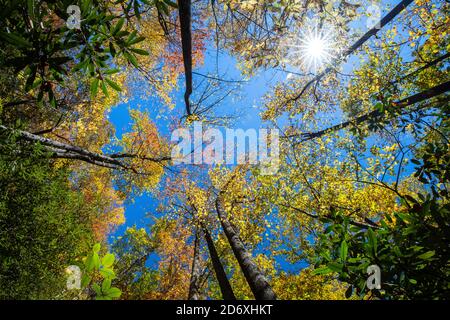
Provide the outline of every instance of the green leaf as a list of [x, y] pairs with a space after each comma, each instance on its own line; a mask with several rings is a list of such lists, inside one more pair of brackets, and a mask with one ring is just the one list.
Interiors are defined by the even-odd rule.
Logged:
[[81, 281], [81, 287], [83, 287], [83, 288], [87, 286], [88, 286], [91, 281], [91, 277], [86, 273], [84, 274], [83, 275]]
[[95, 253], [92, 255], [94, 267], [95, 269], [99, 269], [100, 267], [100, 259], [98, 254], [96, 253]]
[[101, 87], [103, 92], [106, 97], [109, 97], [109, 94], [106, 86], [105, 81], [102, 81], [101, 83]]
[[55, 96], [54, 95], [53, 91], [50, 86], [50, 88], [48, 88], [48, 98], [50, 102], [50, 105], [54, 108], [56, 108], [57, 105]]
[[97, 295], [101, 296], [102, 294], [100, 286], [96, 283], [94, 283], [93, 286], [93, 288]]
[[108, 83], [108, 85], [112, 87], [113, 89], [117, 91], [121, 91], [121, 89], [119, 85], [111, 80], [107, 78], [103, 79]]
[[336, 272], [340, 272], [342, 271], [343, 265], [339, 263], [332, 262], [328, 264], [328, 268], [333, 271]]
[[145, 37], [141, 36], [139, 37], [138, 37], [134, 39], [129, 41], [128, 43], [129, 45], [133, 45], [143, 41], [145, 40]]
[[348, 250], [348, 245], [346, 241], [344, 239], [341, 244], [340, 251], [340, 258], [342, 262], [345, 262], [347, 258]]
[[135, 30], [131, 32], [128, 37], [126, 41], [127, 45], [128, 46], [129, 46], [131, 41], [136, 37], [137, 33], [137, 31]]
[[100, 243], [96, 243], [93, 247], [93, 251], [94, 253], [98, 253], [99, 252], [101, 247]]
[[0, 38], [1, 38], [13, 45], [17, 47], [24, 47], [22, 48], [32, 47], [32, 44], [25, 39], [20, 36], [20, 35], [13, 33], [0, 32]]
[[372, 249], [373, 250], [373, 254], [376, 255], [377, 251], [377, 241], [376, 236], [372, 229], [370, 227], [368, 230], [369, 245]]
[[116, 34], [117, 35], [115, 36], [120, 38], [126, 36], [130, 34], [128, 31], [122, 30], [124, 31], [120, 31]]
[[111, 32], [114, 35], [116, 35], [121, 29], [124, 24], [125, 20], [125, 18], [120, 18], [116, 25], [114, 27]]
[[124, 55], [130, 63], [132, 63], [137, 69], [139, 66], [139, 65], [135, 56], [134, 55], [127, 52], [125, 52]]
[[143, 55], [148, 56], [149, 54], [149, 52], [145, 50], [141, 49], [134, 48], [130, 48], [130, 51], [134, 52], [140, 55]]
[[433, 250], [431, 251], [429, 251], [418, 256], [418, 258], [423, 260], [427, 260], [434, 256], [435, 255], [435, 251]]
[[122, 292], [121, 291], [120, 289], [116, 287], [113, 287], [111, 288], [106, 292], [105, 293], [107, 297], [114, 298], [118, 298], [120, 297]]
[[89, 272], [93, 270], [95, 266], [94, 262], [93, 255], [89, 255], [85, 262], [85, 264], [86, 268]]
[[87, 59], [83, 61], [76, 65], [72, 70], [72, 72], [74, 72], [85, 69], [88, 65], [89, 64], [89, 60]]
[[30, 90], [36, 89], [40, 84], [41, 86], [42, 80], [43, 79], [37, 79], [37, 81], [36, 79], [32, 85], [31, 84]]
[[27, 9], [28, 15], [32, 18], [34, 18], [34, 9], [35, 5], [34, 4], [34, 0], [27, 0]]
[[113, 279], [115, 278], [115, 274], [113, 270], [109, 268], [103, 268], [100, 270], [100, 274], [105, 278]]
[[111, 285], [111, 279], [109, 278], [105, 278], [102, 283], [102, 285], [101, 289], [103, 293], [105, 293], [110, 289]]
[[106, 267], [111, 267], [113, 265], [115, 258], [114, 254], [109, 253], [104, 256], [101, 261], [103, 266]]
[[376, 102], [375, 109], [378, 110], [379, 112], [383, 112], [384, 108], [384, 107], [383, 103], [379, 102], [377, 104]]
[[90, 92], [91, 98], [95, 98], [97, 94], [98, 90], [99, 79], [97, 78], [93, 78], [93, 79], [90, 86]]
[[113, 74], [118, 73], [120, 70], [116, 68], [112, 68], [114, 69], [109, 69], [105, 71], [104, 70], [104, 74], [110, 75]]
[[332, 270], [326, 266], [322, 267], [321, 267], [313, 270], [312, 274], [315, 275], [322, 275], [327, 274], [332, 272]]
[[116, 53], [116, 51], [112, 42], [110, 42], [109, 45], [109, 51], [112, 57], [115, 57]]

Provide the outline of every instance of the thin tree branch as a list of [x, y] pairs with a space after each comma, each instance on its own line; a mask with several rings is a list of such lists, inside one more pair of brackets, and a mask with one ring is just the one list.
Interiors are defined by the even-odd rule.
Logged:
[[[381, 117], [385, 114], [377, 109], [373, 111], [365, 114], [355, 118], [330, 127], [316, 132], [303, 133], [299, 135], [302, 137], [301, 142], [311, 140], [322, 136], [331, 132], [337, 131], [345, 128], [351, 125], [356, 125], [364, 122], [368, 120], [377, 118]], [[449, 81], [409, 97], [399, 101], [391, 103], [389, 107], [396, 108], [400, 109], [426, 100], [437, 96], [450, 91], [450, 81]]]

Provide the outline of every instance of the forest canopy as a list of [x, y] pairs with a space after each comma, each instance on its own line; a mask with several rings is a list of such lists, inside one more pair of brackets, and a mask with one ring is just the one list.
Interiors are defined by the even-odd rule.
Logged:
[[443, 0], [388, 1], [374, 0], [197, 0], [53, 0], [0, 1], [0, 252], [0, 299], [157, 300], [190, 299], [323, 300], [362, 299], [405, 300], [428, 299], [447, 300], [450, 293], [450, 149], [450, 63], [450, 3]]

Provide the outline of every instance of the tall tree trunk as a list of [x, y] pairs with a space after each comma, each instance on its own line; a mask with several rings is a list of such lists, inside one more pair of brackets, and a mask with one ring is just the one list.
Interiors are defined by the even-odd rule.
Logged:
[[215, 202], [216, 208], [220, 221], [230, 245], [237, 260], [254, 295], [256, 300], [275, 300], [276, 296], [264, 275], [252, 259], [251, 254], [247, 251], [238, 234], [229, 221], [221, 202], [220, 193]]
[[200, 276], [199, 255], [199, 229], [197, 225], [196, 230], [194, 244], [194, 249], [191, 274], [189, 291], [188, 296], [188, 300], [199, 300], [199, 286], [198, 288]]
[[191, 116], [190, 96], [192, 93], [192, 43], [191, 20], [191, 0], [178, 0], [179, 17], [180, 25], [180, 29], [182, 44], [183, 59], [185, 72], [185, 76], [186, 88], [184, 96], [187, 114]]
[[219, 284], [220, 289], [224, 300], [236, 300], [236, 298], [233, 291], [221, 262], [215, 247], [214, 242], [208, 230], [202, 222], [201, 225], [208, 248], [216, 278]]

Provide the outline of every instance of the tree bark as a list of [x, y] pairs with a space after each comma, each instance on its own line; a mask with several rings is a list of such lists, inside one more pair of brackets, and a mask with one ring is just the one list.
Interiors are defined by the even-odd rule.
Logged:
[[[329, 133], [343, 129], [351, 125], [356, 125], [366, 121], [370, 119], [375, 119], [384, 115], [385, 114], [378, 110], [374, 110], [374, 111], [367, 113], [355, 118], [330, 127], [316, 132], [303, 133], [299, 136], [302, 136], [301, 142], [311, 140], [322, 136]], [[423, 101], [437, 96], [450, 91], [450, 81], [449, 81], [409, 97], [399, 101], [392, 103], [391, 107], [399, 108], [403, 108]]]
[[194, 244], [194, 249], [191, 274], [189, 291], [188, 296], [188, 300], [199, 300], [199, 281], [200, 277], [199, 254], [199, 229], [197, 225], [196, 230]]
[[220, 198], [220, 193], [215, 202], [216, 208], [220, 221], [230, 245], [236, 258], [253, 293], [256, 300], [275, 300], [276, 296], [268, 282], [265, 276], [255, 263], [239, 237], [236, 231], [228, 220]]
[[108, 155], [92, 152], [83, 148], [47, 138], [22, 130], [15, 130], [0, 124], [0, 131], [13, 132], [18, 134], [18, 138], [33, 143], [40, 143], [45, 147], [47, 151], [51, 153], [53, 158], [60, 158], [78, 160], [86, 162], [94, 165], [120, 170], [129, 170], [136, 171], [131, 167], [127, 166], [121, 159], [130, 158], [139, 158], [145, 160], [156, 162], [161, 162], [170, 160], [169, 157], [154, 158], [148, 157], [142, 157], [131, 154], [120, 154], [122, 153]]
[[183, 58], [185, 73], [186, 90], [184, 96], [186, 107], [187, 114], [191, 116], [190, 100], [190, 96], [192, 92], [192, 44], [191, 21], [191, 0], [178, 0], [180, 27], [182, 46]]
[[205, 239], [207, 243], [208, 249], [213, 266], [214, 271], [224, 300], [236, 300], [236, 298], [233, 291], [226, 274], [214, 244], [214, 242], [208, 230], [202, 222], [201, 225]]

